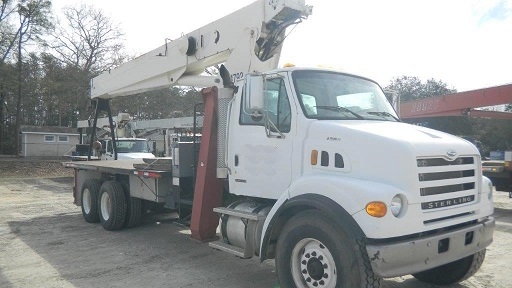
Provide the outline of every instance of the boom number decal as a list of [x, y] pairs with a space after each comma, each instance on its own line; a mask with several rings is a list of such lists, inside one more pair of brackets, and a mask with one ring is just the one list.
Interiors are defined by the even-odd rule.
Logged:
[[237, 81], [242, 79], [244, 77], [244, 73], [242, 72], [238, 72], [230, 75], [231, 79], [231, 80], [233, 83]]

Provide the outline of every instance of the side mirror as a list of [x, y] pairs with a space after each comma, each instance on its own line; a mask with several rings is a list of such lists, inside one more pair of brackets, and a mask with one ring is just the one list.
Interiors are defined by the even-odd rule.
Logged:
[[244, 94], [245, 94], [244, 105], [244, 109], [247, 113], [252, 114], [256, 112], [261, 112], [264, 107], [264, 99], [263, 95], [264, 87], [264, 80], [262, 75], [256, 74], [247, 74], [246, 79]]

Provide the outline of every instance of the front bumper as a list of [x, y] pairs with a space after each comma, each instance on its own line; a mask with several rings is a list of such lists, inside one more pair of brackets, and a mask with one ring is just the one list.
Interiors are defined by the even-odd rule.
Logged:
[[372, 245], [367, 245], [366, 247], [374, 273], [385, 278], [405, 275], [420, 272], [446, 264], [473, 254], [484, 249], [492, 243], [495, 221], [493, 217], [488, 217], [487, 219], [471, 226], [432, 236], [388, 244]]

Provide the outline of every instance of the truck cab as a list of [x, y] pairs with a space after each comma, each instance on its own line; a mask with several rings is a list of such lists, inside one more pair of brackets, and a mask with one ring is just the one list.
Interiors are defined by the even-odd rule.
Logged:
[[[156, 157], [151, 153], [150, 146], [147, 140], [143, 138], [116, 138], [116, 146], [118, 155], [118, 159], [134, 159], [151, 158]], [[102, 143], [102, 147], [104, 147], [101, 159], [104, 160], [114, 160], [114, 151], [112, 143], [113, 143], [112, 138], [102, 139], [98, 140]]]

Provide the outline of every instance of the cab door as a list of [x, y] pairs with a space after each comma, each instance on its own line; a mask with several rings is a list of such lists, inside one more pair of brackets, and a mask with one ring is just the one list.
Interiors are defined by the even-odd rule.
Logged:
[[243, 108], [245, 94], [237, 98], [232, 103], [228, 136], [229, 146], [227, 160], [230, 171], [229, 180], [230, 192], [234, 194], [276, 199], [289, 187], [292, 179], [291, 164], [292, 166], [293, 142], [296, 128], [293, 124], [295, 120], [295, 106], [290, 100], [289, 86], [284, 78], [280, 77], [265, 79], [264, 101], [265, 107], [261, 116], [250, 115]]
[[113, 150], [112, 141], [110, 140], [105, 140], [105, 152], [104, 154], [105, 160], [112, 160], [114, 159]]

